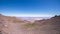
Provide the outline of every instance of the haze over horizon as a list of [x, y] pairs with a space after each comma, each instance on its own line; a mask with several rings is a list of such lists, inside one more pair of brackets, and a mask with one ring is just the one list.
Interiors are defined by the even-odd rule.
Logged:
[[55, 15], [60, 15], [60, 0], [0, 0], [0, 13], [7, 16], [11, 16], [24, 17], [51, 17]]

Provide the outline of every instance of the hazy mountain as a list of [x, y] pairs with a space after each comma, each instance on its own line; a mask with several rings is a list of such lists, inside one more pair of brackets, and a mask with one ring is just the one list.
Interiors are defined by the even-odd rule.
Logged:
[[16, 18], [21, 18], [21, 19], [33, 22], [33, 21], [37, 20], [48, 19], [51, 17], [18, 17]]

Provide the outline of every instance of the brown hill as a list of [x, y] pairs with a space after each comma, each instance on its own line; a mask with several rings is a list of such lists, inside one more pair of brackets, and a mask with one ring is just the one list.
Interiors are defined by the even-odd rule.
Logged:
[[1, 14], [0, 15], [0, 34], [3, 34], [1, 33], [6, 34], [8, 33], [5, 33], [9, 31], [10, 30], [7, 31], [7, 29], [10, 29], [7, 27], [11, 26], [8, 24], [12, 23], [10, 24], [15, 23], [25, 23], [25, 21], [21, 19], [17, 19], [16, 17], [6, 16], [5, 16]]
[[48, 34], [60, 34], [60, 14], [59, 16], [55, 16], [49, 19], [44, 20], [46, 19], [42, 20], [36, 20], [35, 23], [39, 25], [41, 28], [40, 29], [44, 31]]
[[0, 22], [4, 22], [13, 23], [20, 23], [25, 22], [21, 19], [17, 19], [16, 17], [7, 16], [3, 16], [5, 15], [0, 14]]

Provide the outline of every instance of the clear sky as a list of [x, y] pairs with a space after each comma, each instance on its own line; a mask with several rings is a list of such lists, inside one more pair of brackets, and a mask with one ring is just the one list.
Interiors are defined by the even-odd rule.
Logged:
[[55, 15], [60, 15], [60, 0], [0, 0], [0, 13], [8, 16], [19, 16], [17, 17], [22, 16], [34, 16], [47, 17]]

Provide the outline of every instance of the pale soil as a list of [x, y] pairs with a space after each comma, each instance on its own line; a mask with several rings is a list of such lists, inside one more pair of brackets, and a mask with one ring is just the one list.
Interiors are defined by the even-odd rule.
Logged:
[[30, 29], [30, 30], [23, 28], [23, 25], [26, 23], [9, 23], [9, 25], [2, 29], [7, 33], [5, 34], [60, 34], [58, 31], [52, 29], [55, 28], [53, 25], [47, 25], [41, 26], [36, 29]]

